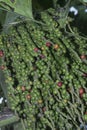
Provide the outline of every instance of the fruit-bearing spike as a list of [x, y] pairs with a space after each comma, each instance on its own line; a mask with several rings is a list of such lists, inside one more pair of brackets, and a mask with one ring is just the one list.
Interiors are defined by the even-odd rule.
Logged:
[[[0, 40], [0, 57], [3, 57], [5, 53], [5, 58], [0, 58], [0, 65], [3, 70], [3, 64], [7, 68], [2, 72], [4, 73], [8, 91], [7, 92], [12, 111], [16, 111], [20, 119], [24, 120], [23, 124], [26, 128], [27, 125], [28, 130], [32, 130], [35, 124], [36, 130], [45, 130], [49, 129], [56, 130], [54, 129], [62, 130], [62, 128], [69, 130], [79, 129], [76, 127], [81, 125], [80, 124], [81, 118], [85, 123], [86, 116], [84, 119], [84, 115], [80, 113], [79, 108], [81, 102], [85, 106], [80, 108], [82, 113], [86, 111], [87, 100], [86, 87], [87, 83], [86, 74], [87, 70], [86, 59], [86, 53], [87, 55], [86, 48], [87, 41], [73, 36], [73, 41], [71, 35], [66, 34], [65, 30], [59, 26], [57, 28], [58, 20], [57, 22], [52, 18], [56, 13], [54, 9], [50, 9], [50, 13], [47, 11], [41, 12], [41, 18], [40, 20], [44, 22], [46, 26], [37, 23], [32, 21], [28, 21], [15, 25], [16, 27], [12, 26], [9, 30], [9, 35], [7, 34], [1, 35]], [[77, 119], [76, 111], [78, 114], [79, 118]], [[71, 119], [73, 114], [74, 121]], [[82, 75], [84, 71], [84, 78]], [[78, 35], [79, 37], [79, 33], [77, 31]], [[83, 61], [80, 59], [85, 59]], [[79, 46], [79, 49], [76, 47]], [[38, 114], [40, 115], [38, 118]], [[70, 121], [69, 123], [68, 118]]]

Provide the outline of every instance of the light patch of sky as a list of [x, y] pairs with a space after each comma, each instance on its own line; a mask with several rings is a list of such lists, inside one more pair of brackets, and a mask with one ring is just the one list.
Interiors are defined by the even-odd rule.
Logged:
[[86, 14], [87, 13], [87, 9], [85, 9]]
[[0, 104], [2, 104], [3, 98], [2, 96], [0, 99]]
[[75, 7], [71, 6], [73, 7], [70, 7], [70, 12], [73, 12], [75, 16], [76, 15], [78, 14], [78, 11]]
[[[76, 15], [78, 14], [78, 10], [73, 6], [71, 7], [70, 8], [70, 12], [73, 12], [75, 16]], [[87, 13], [87, 9], [85, 9], [84, 12]]]

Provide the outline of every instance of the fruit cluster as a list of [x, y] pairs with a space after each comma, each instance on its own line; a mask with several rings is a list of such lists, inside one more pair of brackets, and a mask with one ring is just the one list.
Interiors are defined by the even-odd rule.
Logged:
[[9, 102], [12, 110], [17, 112], [17, 113], [24, 124], [25, 130], [46, 130], [50, 129], [55, 130], [66, 130], [64, 129], [70, 130], [79, 129], [81, 124], [85, 125], [87, 121], [87, 48], [86, 50], [87, 45], [87, 41], [78, 36], [79, 37], [71, 36], [65, 33], [64, 29], [60, 27], [59, 23], [53, 18], [53, 13], [47, 11], [41, 13], [41, 19], [44, 25], [33, 22], [25, 22], [11, 27], [9, 34], [3, 34], [0, 38], [0, 68], [3, 72], [5, 76], [5, 81], [7, 85]]

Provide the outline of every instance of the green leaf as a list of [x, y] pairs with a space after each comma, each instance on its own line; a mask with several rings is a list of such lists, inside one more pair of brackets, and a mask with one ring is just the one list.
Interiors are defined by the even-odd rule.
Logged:
[[19, 14], [11, 12], [7, 12], [7, 13], [3, 27], [3, 32], [8, 33], [9, 29], [9, 27], [11, 27], [13, 22], [20, 16]]
[[[2, 119], [0, 121], [0, 127], [13, 123], [18, 122], [19, 121], [19, 117], [13, 114], [9, 114], [7, 117], [7, 114], [5, 118], [5, 115], [2, 114]], [[1, 118], [1, 114], [0, 116]]]
[[87, 0], [83, 0], [83, 2], [87, 3]]
[[0, 10], [0, 19], [1, 17], [0, 22], [2, 26], [5, 20], [6, 14], [3, 10]]
[[27, 17], [31, 19], [33, 19], [32, 8], [32, 0], [0, 0], [0, 5], [4, 8], [8, 10], [12, 10], [11, 11], [13, 10], [14, 12]]
[[14, 130], [24, 130], [22, 126], [22, 123], [20, 122], [16, 122], [18, 123], [14, 123], [14, 124], [13, 127], [14, 125]]

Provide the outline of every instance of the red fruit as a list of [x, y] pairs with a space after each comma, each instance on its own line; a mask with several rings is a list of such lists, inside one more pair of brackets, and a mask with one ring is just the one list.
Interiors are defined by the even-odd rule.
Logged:
[[84, 88], [80, 88], [79, 91], [80, 96], [82, 97], [82, 95], [83, 95], [85, 91]]
[[4, 55], [3, 51], [1, 49], [0, 51], [0, 57], [3, 57]]
[[63, 83], [62, 82], [58, 82], [57, 84], [60, 88], [61, 87]]
[[47, 47], [50, 47], [51, 45], [50, 41], [49, 43], [48, 41], [46, 44]]
[[5, 69], [5, 66], [3, 64], [1, 67], [0, 65], [0, 69], [3, 70]]
[[42, 59], [45, 58], [45, 55], [41, 54], [40, 56]]
[[59, 47], [59, 45], [55, 44], [54, 47], [54, 48], [56, 51]]
[[32, 97], [29, 95], [27, 95], [27, 99], [30, 99]]
[[81, 55], [80, 58], [82, 59], [86, 59], [86, 55]]
[[40, 50], [38, 48], [34, 48], [34, 51], [37, 52]]
[[23, 90], [21, 91], [23, 91], [27, 90], [26, 89], [23, 85], [21, 89]]

